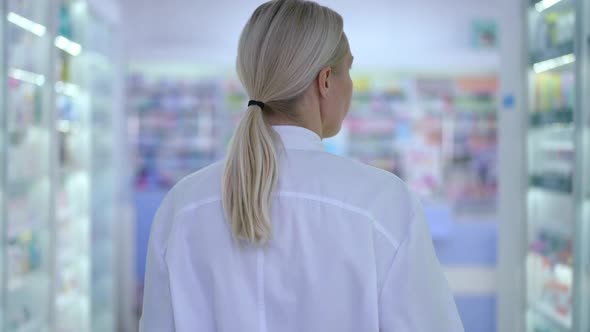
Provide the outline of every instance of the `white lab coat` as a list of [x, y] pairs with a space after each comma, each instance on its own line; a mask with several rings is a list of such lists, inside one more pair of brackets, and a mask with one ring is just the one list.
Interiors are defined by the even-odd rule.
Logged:
[[157, 212], [151, 231], [146, 268], [143, 313], [140, 323], [140, 332], [214, 332], [461, 332], [463, 328], [450, 290], [437, 260], [420, 205], [401, 180], [390, 173], [324, 152], [320, 138], [314, 133], [301, 127], [279, 126], [274, 129], [280, 134], [285, 150], [281, 155], [279, 180], [271, 210], [273, 229], [272, 240], [267, 245], [260, 247], [236, 243], [233, 239], [222, 209], [220, 192], [223, 163], [217, 163], [185, 178], [170, 191]]

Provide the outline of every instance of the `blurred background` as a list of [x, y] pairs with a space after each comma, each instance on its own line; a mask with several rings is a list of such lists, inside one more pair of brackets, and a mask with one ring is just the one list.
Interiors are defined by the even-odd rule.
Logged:
[[[352, 73], [355, 89], [350, 113], [339, 136], [323, 141], [328, 152], [355, 158], [398, 175], [422, 196], [437, 254], [452, 287], [467, 332], [590, 331], [590, 0], [424, 0], [404, 1], [382, 0], [350, 1], [320, 0], [343, 16], [355, 61]], [[236, 76], [234, 64], [240, 31], [261, 0], [142, 0], [1, 0], [0, 57], [0, 243], [0, 331], [13, 332], [35, 331], [78, 332], [136, 331], [141, 307], [146, 250], [152, 218], [163, 196], [179, 179], [223, 157], [229, 138], [248, 100]]]

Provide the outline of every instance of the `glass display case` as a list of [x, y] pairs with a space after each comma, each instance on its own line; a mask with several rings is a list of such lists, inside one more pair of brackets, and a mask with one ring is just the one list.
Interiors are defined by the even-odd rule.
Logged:
[[116, 197], [115, 164], [116, 160], [115, 151], [114, 104], [115, 94], [113, 83], [116, 79], [115, 67], [112, 60], [116, 55], [112, 39], [114, 28], [90, 10], [88, 14], [86, 46], [86, 54], [87, 70], [93, 74], [88, 76], [89, 105], [91, 112], [90, 118], [91, 128], [90, 140], [91, 144], [91, 172], [90, 181], [91, 187], [90, 196], [91, 208], [90, 213], [92, 222], [91, 227], [91, 291], [91, 330], [96, 332], [105, 331], [113, 331], [115, 322], [114, 313], [114, 285], [115, 280], [113, 239], [115, 235], [113, 229], [116, 213]]
[[88, 331], [90, 327], [90, 273], [91, 267], [90, 258], [91, 252], [90, 239], [90, 123], [91, 119], [85, 63], [86, 59], [84, 25], [86, 18], [86, 4], [82, 1], [61, 0], [57, 5], [57, 25], [55, 43], [57, 54], [54, 69], [56, 73], [55, 92], [55, 122], [53, 126], [56, 131], [58, 156], [57, 163], [55, 201], [55, 235], [56, 239], [55, 258], [54, 306], [56, 327], [56, 331]]
[[577, 154], [575, 171], [577, 175], [574, 185], [574, 198], [576, 207], [575, 214], [576, 222], [574, 244], [574, 292], [573, 301], [574, 305], [573, 324], [573, 331], [590, 331], [590, 92], [590, 0], [578, 0], [576, 27], [577, 34], [576, 39], [576, 72], [579, 76], [577, 87], [575, 122], [575, 141]]
[[[4, 227], [4, 182], [5, 158], [4, 148], [5, 126], [5, 112], [1, 111], [0, 114], [0, 299], [4, 299], [4, 293], [5, 289], [4, 282], [4, 265], [3, 261], [4, 245], [4, 235], [3, 231]], [[5, 70], [6, 66], [5, 61], [6, 57], [4, 52], [5, 48], [2, 46], [0, 48], [0, 77], [3, 77], [0, 81], [0, 109], [4, 110], [5, 92], [6, 74]], [[6, 21], [3, 19], [6, 15], [5, 0], [0, 3], [0, 46], [4, 44], [4, 34]], [[3, 319], [4, 311], [4, 306], [3, 301], [0, 301], [0, 327], [4, 327]]]
[[0, 88], [1, 115], [0, 120], [0, 332], [42, 331], [63, 332], [114, 331], [114, 238], [112, 230], [116, 207], [116, 196], [113, 115], [115, 70], [112, 63], [115, 53], [111, 26], [84, 0], [45, 0], [41, 1], [2, 1], [0, 9], [2, 20], [0, 27], [1, 55], [0, 72], [3, 78]]
[[4, 199], [2, 261], [3, 269], [4, 317], [2, 331], [45, 331], [50, 325], [52, 259], [51, 206], [51, 172], [50, 157], [52, 149], [50, 132], [51, 108], [47, 102], [51, 95], [51, 89], [48, 80], [50, 70], [50, 38], [48, 29], [50, 1], [31, 2], [3, 1], [5, 13], [2, 18], [4, 27], [3, 56], [4, 84], [2, 148], [4, 161], [3, 180], [3, 195]]
[[586, 0], [578, 1], [569, 0], [555, 1], [529, 1], [528, 17], [529, 59], [530, 65], [528, 82], [529, 104], [527, 137], [528, 171], [527, 210], [526, 299], [527, 307], [526, 330], [537, 332], [562, 331], [587, 331], [578, 324], [580, 315], [588, 316], [588, 312], [575, 314], [578, 308], [590, 299], [578, 297], [581, 284], [581, 267], [582, 243], [590, 239], [588, 232], [580, 235], [581, 225], [589, 222], [579, 215], [583, 205], [580, 186], [590, 174], [581, 165], [587, 144], [579, 138], [583, 130], [582, 121], [587, 117], [588, 107], [582, 84], [589, 74], [581, 70], [580, 62], [588, 62], [587, 41], [579, 23], [588, 20], [588, 12], [580, 10]]

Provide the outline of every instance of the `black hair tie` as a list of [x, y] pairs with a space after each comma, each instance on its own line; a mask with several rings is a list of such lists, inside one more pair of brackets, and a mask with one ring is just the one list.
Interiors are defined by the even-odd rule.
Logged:
[[262, 109], [264, 109], [265, 105], [263, 102], [258, 101], [254, 100], [250, 100], [248, 103], [248, 107], [255, 105], [261, 108]]

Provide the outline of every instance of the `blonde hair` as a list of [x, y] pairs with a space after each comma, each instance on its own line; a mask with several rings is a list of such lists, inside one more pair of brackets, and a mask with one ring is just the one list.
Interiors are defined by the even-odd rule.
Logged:
[[240, 38], [237, 61], [237, 73], [250, 99], [265, 103], [264, 109], [257, 105], [249, 106], [233, 135], [225, 165], [222, 188], [223, 206], [235, 238], [257, 244], [262, 244], [270, 239], [272, 231], [270, 216], [271, 199], [278, 177], [277, 135], [267, 121], [263, 113], [271, 114], [276, 113], [293, 118], [295, 106], [299, 98], [316, 78], [323, 67], [330, 66], [335, 72], [349, 50], [347, 38], [344, 34], [342, 16], [330, 9], [311, 1], [293, 0], [278, 0], [265, 3], [256, 9], [244, 28]]

